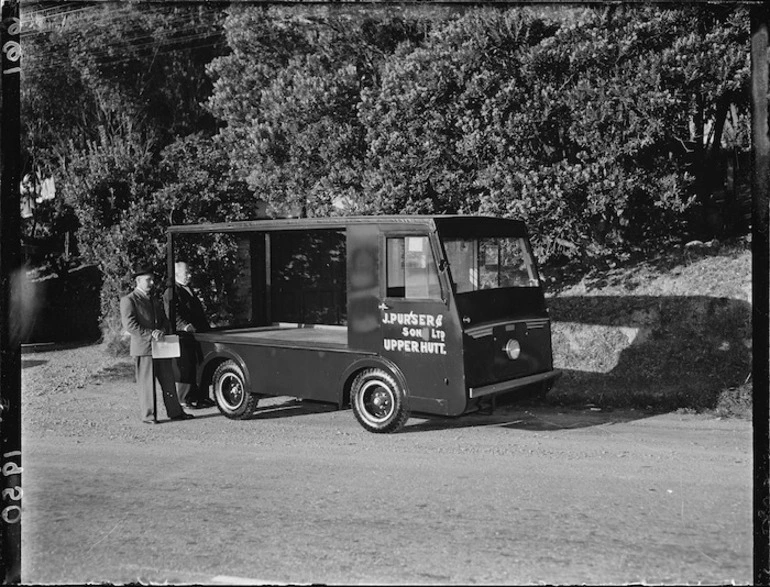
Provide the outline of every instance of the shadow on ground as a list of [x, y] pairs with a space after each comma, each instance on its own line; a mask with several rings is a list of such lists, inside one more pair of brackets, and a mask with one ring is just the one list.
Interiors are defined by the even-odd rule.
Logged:
[[[269, 419], [276, 419], [329, 412], [338, 411], [338, 405], [334, 404], [291, 398], [268, 398], [264, 400], [260, 400], [260, 404], [252, 415], [248, 419], [252, 420]], [[270, 402], [265, 404], [261, 402]]]
[[578, 405], [591, 402], [601, 407], [648, 407], [658, 410], [688, 409], [701, 410], [714, 408], [723, 392], [741, 387], [751, 370], [751, 305], [743, 300], [703, 296], [573, 296], [548, 299], [552, 323], [554, 364], [565, 372], [549, 396], [554, 400]]
[[21, 369], [29, 368], [45, 364], [49, 361], [46, 360], [36, 359], [22, 359]]
[[[553, 405], [546, 401], [528, 399], [497, 407], [492, 413], [476, 412], [457, 417], [440, 417], [414, 414], [400, 433], [424, 432], [441, 430], [490, 426], [504, 428], [537, 431], [556, 430], [580, 428], [633, 421], [653, 416], [657, 412], [632, 410], [603, 410], [595, 407], [583, 409], [575, 409]], [[263, 400], [270, 403], [258, 407], [249, 420], [269, 420], [318, 414], [339, 411], [336, 405], [320, 402], [281, 397]], [[347, 410], [352, 418], [354, 417], [351, 410]]]
[[407, 423], [400, 433], [424, 432], [436, 430], [481, 427], [493, 427], [533, 431], [541, 431], [575, 429], [634, 421], [651, 417], [659, 412], [653, 411], [631, 409], [623, 410], [607, 410], [594, 407], [578, 409], [554, 405], [546, 400], [521, 400], [496, 409], [490, 413], [476, 412], [453, 418], [431, 417], [415, 414], [414, 419], [425, 418], [424, 422]]
[[65, 350], [79, 348], [89, 346], [93, 346], [95, 343], [94, 339], [80, 339], [75, 341], [53, 342], [45, 342], [25, 343], [21, 344], [21, 351], [22, 355], [46, 352]]
[[121, 362], [109, 366], [101, 370], [93, 376], [96, 381], [111, 381], [128, 379], [133, 380], [135, 376], [135, 367], [133, 363]]

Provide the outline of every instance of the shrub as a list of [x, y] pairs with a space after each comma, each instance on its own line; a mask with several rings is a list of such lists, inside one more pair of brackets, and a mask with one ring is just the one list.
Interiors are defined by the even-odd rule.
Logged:
[[736, 417], [749, 420], [752, 419], [753, 399], [753, 386], [751, 381], [749, 381], [739, 386], [730, 388], [720, 393], [715, 410], [715, 414], [721, 417]]

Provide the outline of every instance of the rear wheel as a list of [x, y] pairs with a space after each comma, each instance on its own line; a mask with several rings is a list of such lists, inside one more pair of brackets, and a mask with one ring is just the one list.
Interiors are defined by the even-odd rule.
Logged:
[[409, 418], [409, 411], [404, 391], [392, 375], [381, 369], [367, 369], [359, 374], [354, 381], [351, 390], [351, 406], [358, 421], [368, 431], [376, 433], [390, 433], [400, 430]]
[[213, 379], [214, 395], [218, 408], [222, 414], [231, 419], [242, 419], [251, 415], [256, 408], [259, 400], [258, 396], [250, 393], [246, 386], [245, 379], [243, 372], [238, 364], [230, 359], [218, 366], [214, 373]]

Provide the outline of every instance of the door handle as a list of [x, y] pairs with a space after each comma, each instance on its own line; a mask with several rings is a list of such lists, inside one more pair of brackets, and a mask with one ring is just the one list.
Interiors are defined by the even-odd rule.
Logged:
[[391, 309], [383, 302], [378, 305], [378, 309], [385, 311]]

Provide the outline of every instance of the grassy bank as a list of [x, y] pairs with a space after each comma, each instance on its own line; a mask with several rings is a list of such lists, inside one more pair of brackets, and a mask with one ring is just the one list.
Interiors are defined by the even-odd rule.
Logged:
[[553, 322], [554, 362], [566, 372], [549, 395], [550, 401], [571, 405], [593, 405], [603, 408], [631, 408], [709, 412], [725, 416], [751, 417], [751, 259], [750, 244], [741, 239], [737, 242], [675, 247], [646, 259], [597, 268], [582, 275], [544, 271], [550, 288], [548, 302]]

